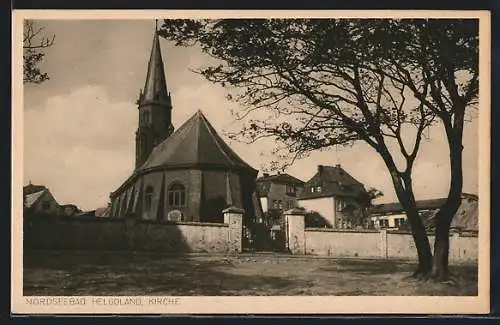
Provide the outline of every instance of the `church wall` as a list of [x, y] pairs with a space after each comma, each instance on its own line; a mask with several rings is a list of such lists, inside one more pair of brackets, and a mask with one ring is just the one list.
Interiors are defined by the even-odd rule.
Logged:
[[241, 173], [240, 176], [241, 191], [242, 201], [242, 207], [245, 211], [243, 219], [243, 223], [247, 224], [253, 220], [257, 217], [261, 217], [260, 208], [259, 210], [258, 202], [254, 202], [253, 195], [255, 191], [255, 177], [249, 173]]
[[[162, 183], [162, 172], [154, 173], [147, 174], [143, 176], [143, 199], [144, 201], [142, 205], [142, 219], [151, 220], [156, 220], [160, 201], [160, 195]], [[151, 186], [153, 190], [150, 209], [147, 208], [145, 203], [146, 201], [146, 190]]]
[[[183, 215], [182, 221], [223, 222], [222, 211], [228, 206], [227, 195], [227, 175], [229, 177], [232, 205], [246, 210], [245, 219], [254, 217], [256, 208], [252, 200], [252, 195], [255, 188], [255, 176], [246, 173], [228, 172], [221, 170], [209, 170], [181, 169], [175, 170], [159, 171], [145, 174], [113, 200], [112, 204], [115, 217], [125, 217], [128, 210], [132, 212], [134, 206], [135, 188], [142, 186], [142, 194], [140, 218], [146, 220], [155, 220], [159, 218], [163, 220], [168, 220], [168, 213], [173, 210], [180, 210]], [[169, 187], [177, 182], [183, 184], [186, 190], [186, 205], [182, 207], [170, 207], [168, 203], [168, 193]], [[146, 209], [146, 190], [149, 186], [153, 188], [150, 210]], [[162, 198], [162, 186], [165, 186]], [[161, 180], [165, 177], [163, 185]]]
[[242, 201], [241, 184], [241, 180], [238, 174], [234, 173], [230, 173], [230, 181], [232, 196], [232, 201], [233, 199], [232, 205], [236, 207], [242, 208], [243, 206]]
[[[165, 186], [165, 205], [164, 220], [166, 220], [169, 211], [174, 210], [180, 210], [183, 214], [183, 221], [199, 221], [200, 192], [201, 184], [201, 172], [198, 170], [170, 170], [165, 172], [166, 179]], [[168, 204], [168, 198], [167, 193], [170, 186], [178, 182], [185, 186], [186, 192], [186, 206], [180, 208], [174, 207], [170, 207]]]
[[227, 207], [226, 175], [225, 171], [203, 171], [202, 174], [203, 189], [202, 196], [202, 202], [200, 210], [200, 220], [208, 222], [223, 222], [222, 210]]
[[[143, 192], [149, 186], [153, 186], [154, 190], [151, 212], [145, 211], [145, 205], [143, 205], [142, 219], [155, 220], [158, 216], [163, 220], [167, 220], [168, 214], [171, 210], [180, 210], [183, 214], [183, 221], [198, 221], [199, 219], [201, 172], [197, 170], [171, 170], [167, 171], [160, 171], [144, 175], [143, 178], [144, 183], [143, 188]], [[175, 183], [180, 183], [186, 188], [186, 205], [183, 207], [170, 207], [168, 204], [168, 188]], [[160, 198], [162, 182], [162, 177], [165, 176], [165, 187], [162, 198]], [[163, 200], [163, 211], [159, 211], [160, 205], [160, 200]], [[144, 196], [142, 200], [146, 200]]]

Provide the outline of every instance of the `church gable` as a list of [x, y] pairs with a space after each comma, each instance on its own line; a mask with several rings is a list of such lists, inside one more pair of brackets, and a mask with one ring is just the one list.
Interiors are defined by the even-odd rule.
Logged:
[[247, 211], [246, 215], [251, 217], [255, 215], [252, 197], [257, 170], [253, 169], [230, 148], [219, 135], [200, 110], [174, 132], [171, 123], [171, 98], [166, 85], [158, 35], [155, 31], [144, 91], [141, 92], [137, 102], [139, 110], [139, 123], [136, 135], [136, 167], [133, 174], [114, 192], [110, 196], [112, 203], [111, 213], [113, 217], [131, 216], [143, 219], [162, 221], [166, 220], [181, 221], [204, 221], [223, 222], [222, 210], [231, 205], [243, 208]]
[[229, 148], [215, 131], [201, 111], [199, 111], [190, 118], [175, 132], [156, 147], [143, 165], [138, 170], [145, 170], [161, 166], [168, 167], [193, 167], [203, 165], [207, 165], [216, 167], [237, 168], [242, 168], [256, 173], [258, 172], [247, 164]]

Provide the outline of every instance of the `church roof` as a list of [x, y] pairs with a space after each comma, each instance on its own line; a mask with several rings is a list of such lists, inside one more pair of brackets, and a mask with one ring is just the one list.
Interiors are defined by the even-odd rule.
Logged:
[[213, 127], [200, 110], [198, 111], [170, 136], [154, 148], [144, 164], [139, 167], [137, 171], [141, 171], [161, 167], [192, 167], [196, 166], [217, 167], [242, 168], [251, 170], [257, 172], [237, 155], [224, 141], [217, 133]]
[[141, 95], [140, 102], [142, 104], [149, 102], [156, 102], [167, 101], [169, 95], [167, 90], [166, 81], [162, 57], [158, 33], [157, 30], [155, 30], [148, 67], [144, 89]]

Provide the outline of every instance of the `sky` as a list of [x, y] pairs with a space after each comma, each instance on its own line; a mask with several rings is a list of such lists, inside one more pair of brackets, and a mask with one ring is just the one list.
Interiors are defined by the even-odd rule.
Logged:
[[[55, 44], [46, 50], [46, 56], [40, 67], [51, 79], [39, 85], [24, 85], [24, 184], [32, 183], [46, 185], [60, 204], [74, 203], [84, 210], [94, 209], [108, 204], [109, 196], [133, 171], [135, 155], [135, 133], [137, 126], [138, 112], [135, 104], [139, 91], [144, 85], [154, 28], [154, 20], [46, 20], [38, 22], [48, 35], [55, 35]], [[251, 145], [229, 140], [224, 134], [225, 130], [235, 130], [240, 126], [230, 111], [242, 109], [237, 104], [226, 99], [226, 90], [207, 81], [190, 70], [208, 64], [211, 60], [197, 48], [176, 47], [164, 39], [160, 39], [168, 89], [172, 93], [174, 127], [178, 127], [197, 110], [201, 110], [234, 151], [255, 168], [261, 170], [268, 167], [275, 142], [265, 139]], [[358, 143], [351, 147], [334, 149], [313, 153], [310, 157], [295, 162], [286, 172], [305, 181], [316, 173], [317, 165], [330, 165], [341, 164], [343, 168], [367, 187], [375, 187], [385, 194], [375, 203], [384, 203], [397, 201], [388, 172], [380, 157], [366, 144]], [[414, 185], [416, 198], [420, 200], [447, 196], [449, 185], [448, 149], [442, 129], [438, 126], [429, 131], [429, 138], [422, 145], [414, 167]], [[464, 128], [464, 192], [477, 194], [478, 176], [478, 120], [473, 118]]]

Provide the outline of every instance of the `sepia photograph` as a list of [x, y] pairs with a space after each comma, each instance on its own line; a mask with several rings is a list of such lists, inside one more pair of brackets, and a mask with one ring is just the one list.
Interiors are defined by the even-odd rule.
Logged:
[[193, 12], [59, 11], [14, 11], [13, 20], [13, 160], [13, 305], [21, 312], [40, 312], [216, 313], [220, 312], [389, 313], [489, 313], [489, 290], [490, 21], [488, 12], [316, 12], [295, 16], [283, 11], [273, 15], [247, 11]]

